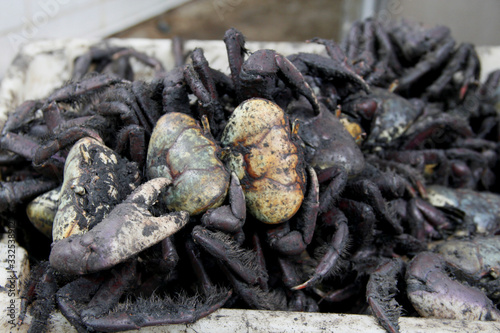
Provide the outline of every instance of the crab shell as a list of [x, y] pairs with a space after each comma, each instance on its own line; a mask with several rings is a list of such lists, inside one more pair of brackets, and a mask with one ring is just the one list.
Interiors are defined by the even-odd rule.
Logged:
[[223, 147], [230, 147], [231, 152], [227, 158], [229, 168], [236, 173], [241, 183], [249, 212], [262, 222], [273, 224], [279, 223], [289, 220], [299, 209], [303, 201], [305, 189], [305, 175], [303, 154], [296, 143], [290, 129], [288, 120], [282, 109], [271, 101], [258, 98], [253, 98], [243, 102], [235, 109], [222, 134], [221, 142]]
[[61, 186], [56, 188], [37, 197], [27, 205], [26, 209], [26, 213], [29, 219], [34, 226], [48, 238], [52, 238], [52, 232], [54, 220], [58, 210], [59, 203], [61, 190]]
[[230, 175], [218, 157], [220, 149], [209, 136], [206, 129], [202, 129], [196, 120], [186, 114], [175, 112], [170, 112], [161, 117], [154, 128], [149, 144], [147, 158], [147, 169], [149, 179], [160, 177], [171, 178], [172, 186], [168, 188], [163, 199], [169, 209], [176, 211], [186, 211], [193, 215], [201, 213], [208, 209], [220, 206], [226, 197], [229, 185]]
[[140, 184], [140, 175], [137, 165], [121, 157], [101, 142], [93, 138], [85, 137], [76, 142], [68, 153], [64, 169], [64, 179], [61, 190], [58, 209], [54, 219], [52, 234], [54, 241], [66, 238], [72, 235], [85, 233], [106, 217], [113, 207], [119, 203]]
[[500, 195], [493, 193], [484, 191], [480, 192], [469, 189], [455, 189], [438, 185], [430, 185], [427, 188], [429, 202], [436, 207], [444, 207], [449, 206], [457, 208], [469, 215], [477, 228], [477, 233], [482, 234], [489, 234], [497, 230], [500, 225]]

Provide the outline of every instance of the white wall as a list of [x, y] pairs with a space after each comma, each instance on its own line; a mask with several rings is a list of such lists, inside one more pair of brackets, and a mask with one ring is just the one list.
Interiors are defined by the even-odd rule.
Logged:
[[450, 27], [452, 32], [452, 36], [459, 42], [470, 42], [476, 45], [487, 46], [496, 46], [500, 45], [500, 0], [387, 0], [360, 0], [364, 7], [371, 7], [366, 4], [377, 2], [375, 12], [380, 17], [391, 19], [407, 18], [430, 26], [443, 25]]
[[4, 75], [5, 70], [23, 43], [39, 39], [53, 38], [84, 37], [104, 37], [129, 27], [160, 14], [165, 11], [187, 1], [188, 0], [13, 0], [0, 0], [0, 48], [2, 52], [0, 56], [0, 78]]

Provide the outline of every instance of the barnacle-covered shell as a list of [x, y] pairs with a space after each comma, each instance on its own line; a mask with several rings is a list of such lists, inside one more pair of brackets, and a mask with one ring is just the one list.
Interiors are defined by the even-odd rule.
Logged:
[[172, 179], [172, 185], [168, 189], [164, 198], [166, 205], [170, 210], [181, 211], [186, 211], [193, 215], [221, 205], [225, 198], [228, 190], [230, 175], [217, 155], [220, 149], [193, 118], [183, 113], [172, 112], [166, 114], [159, 119], [153, 131], [148, 148], [147, 162], [148, 178], [164, 177]]
[[71, 149], [67, 157], [64, 170], [64, 180], [62, 185], [58, 210], [54, 219], [53, 232], [53, 240], [55, 241], [88, 231], [103, 219], [113, 207], [122, 201], [140, 182], [140, 175], [136, 164], [121, 157], [101, 142], [93, 138], [86, 137], [79, 140]]
[[294, 141], [287, 118], [281, 108], [270, 101], [258, 98], [254, 98], [243, 102], [235, 109], [224, 130], [221, 141], [223, 146], [231, 147], [231, 153], [228, 158], [228, 165], [237, 174], [242, 186], [250, 213], [263, 222], [272, 224], [283, 222], [290, 219], [298, 210], [302, 203], [304, 196], [305, 178], [304, 165], [302, 153]]

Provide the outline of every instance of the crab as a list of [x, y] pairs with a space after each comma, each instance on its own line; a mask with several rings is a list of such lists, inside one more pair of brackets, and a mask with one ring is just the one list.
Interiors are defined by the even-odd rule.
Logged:
[[496, 277], [496, 271], [498, 267], [498, 237], [477, 237], [469, 240], [453, 239], [431, 243], [431, 248], [433, 252], [421, 251], [408, 263], [399, 258], [381, 260], [377, 266], [370, 275], [366, 290], [366, 299], [381, 325], [389, 332], [399, 332], [398, 319], [403, 307], [397, 302], [395, 297], [402, 285], [406, 290], [410, 303], [421, 316], [445, 319], [476, 320], [499, 320], [500, 311], [494, 306], [491, 297], [496, 300], [498, 296], [498, 281]]
[[387, 148], [394, 144], [397, 140], [418, 118], [422, 113], [422, 108], [399, 96], [385, 89], [372, 87], [370, 94], [360, 93], [352, 95], [342, 104], [342, 111], [346, 114], [353, 118], [354, 122], [360, 124], [367, 134], [366, 138], [363, 142], [363, 148], [373, 149], [377, 147]]
[[94, 73], [111, 73], [130, 81], [134, 81], [134, 74], [129, 59], [131, 56], [142, 63], [153, 69], [155, 76], [160, 77], [165, 73], [163, 66], [159, 60], [144, 53], [138, 51], [132, 48], [113, 46], [109, 46], [104, 47], [96, 46], [91, 46], [89, 51], [77, 57], [74, 61], [72, 75], [72, 80], [81, 80], [92, 68]]
[[[109, 270], [175, 233], [189, 222], [189, 214], [185, 212], [177, 212], [155, 218], [147, 208], [154, 204], [161, 193], [172, 181], [165, 178], [156, 178], [141, 185], [124, 200], [120, 199], [137, 186], [139, 172], [135, 163], [127, 162], [97, 140], [89, 138], [83, 138], [72, 147], [66, 161], [65, 181], [62, 186], [60, 203], [54, 221], [53, 235], [54, 241], [50, 256], [50, 264], [43, 276], [58, 274], [81, 275]], [[125, 279], [122, 291], [117, 291], [117, 302], [121, 292], [127, 289], [133, 281], [134, 273], [126, 270], [121, 278], [117, 274], [117, 279]], [[70, 305], [62, 296], [57, 299], [60, 308], [74, 323], [75, 315], [68, 315]], [[74, 282], [64, 287], [65, 293], [75, 293], [72, 286], [78, 283]], [[104, 308], [102, 312], [94, 313], [94, 317], [104, 320], [102, 316], [110, 308]], [[97, 286], [108, 283], [105, 278], [96, 282]], [[89, 322], [84, 325], [99, 327], [99, 323]], [[84, 213], [89, 208], [95, 214]], [[120, 182], [126, 187], [119, 187]], [[101, 195], [108, 199], [103, 201]], [[88, 317], [82, 316], [83, 321]], [[145, 321], [142, 325], [148, 325]]]
[[[192, 118], [186, 114], [172, 112], [165, 115], [158, 122], [153, 133], [148, 151], [147, 170], [149, 178], [164, 176], [172, 178], [173, 186], [165, 193], [164, 202], [171, 211], [186, 210], [193, 216], [201, 215], [201, 225], [194, 226], [191, 233], [194, 243], [216, 258], [235, 282], [241, 280], [249, 287], [257, 283], [257, 277], [262, 278], [265, 274], [265, 268], [256, 269], [254, 254], [250, 251], [242, 249], [236, 240], [241, 233], [246, 215], [244, 184], [242, 189], [238, 175], [234, 171], [231, 176], [219, 158], [221, 149], [212, 138], [207, 118], [202, 116], [202, 127]], [[195, 271], [201, 281], [207, 281], [209, 274], [205, 272], [204, 264], [200, 262], [199, 256], [190, 255], [192, 264], [196, 267]], [[226, 200], [228, 195], [230, 204], [221, 206]], [[196, 251], [190, 246], [188, 253]], [[189, 147], [189, 153], [185, 152]]]
[[[161, 87], [138, 81], [131, 82], [101, 74], [70, 83], [63, 87], [56, 90], [48, 97], [40, 102], [43, 113], [43, 126], [48, 130], [44, 133], [45, 145], [42, 139], [36, 138], [22, 132], [23, 122], [29, 122], [36, 110], [35, 106], [28, 109], [22, 107], [12, 115], [3, 130], [3, 135], [1, 141], [3, 149], [11, 151], [33, 161], [35, 168], [42, 169], [54, 169], [57, 158], [52, 156], [59, 151], [61, 146], [66, 146], [85, 136], [94, 136], [89, 131], [98, 132], [108, 146], [112, 146], [118, 151], [139, 163], [143, 165], [145, 157], [143, 151], [153, 124], [159, 117], [161, 109], [154, 95]], [[59, 106], [63, 104], [79, 105], [75, 111], [63, 109]], [[56, 170], [51, 174], [60, 177], [61, 170]], [[88, 102], [90, 98], [95, 98], [99, 103]], [[118, 136], [112, 135], [113, 129], [119, 132]], [[59, 164], [63, 163], [64, 157], [59, 157]], [[46, 141], [49, 136], [52, 140]]]
[[[417, 82], [431, 82], [423, 85], [426, 97], [435, 98], [441, 95], [446, 89], [448, 84], [454, 84], [452, 78], [459, 71], [463, 72], [463, 77], [459, 83], [458, 96], [461, 100], [471, 85], [477, 85], [479, 74], [479, 60], [473, 45], [464, 43], [457, 48], [448, 28], [443, 26], [428, 28], [422, 25], [403, 21], [400, 25], [389, 26], [388, 32], [402, 54], [405, 62], [409, 62], [411, 67], [405, 70], [398, 83], [397, 92], [402, 94], [418, 91]], [[431, 71], [437, 69], [437, 74], [431, 75]]]
[[[478, 234], [482, 235], [495, 234], [499, 229], [500, 217], [500, 212], [498, 209], [500, 201], [500, 197], [498, 194], [484, 191], [477, 191], [469, 189], [455, 189], [439, 185], [428, 185], [429, 202], [436, 207], [457, 209], [465, 213], [466, 219], [470, 219], [470, 223], [474, 226], [474, 231]], [[466, 223], [460, 232], [464, 232], [469, 224]]]
[[[155, 244], [162, 242], [165, 260], [172, 271], [176, 265], [176, 259], [171, 257], [173, 251], [169, 238], [189, 221], [189, 216], [205, 212], [203, 221], [210, 226], [219, 221], [222, 225], [232, 218], [241, 227], [245, 217], [245, 203], [236, 177], [230, 182], [229, 175], [216, 156], [218, 148], [206, 135], [210, 136], [208, 128], [203, 134], [201, 127], [188, 115], [177, 113], [167, 113], [157, 124], [153, 133], [148, 154], [148, 175], [151, 179], [125, 200], [119, 203], [97, 224], [85, 219], [87, 223], [91, 222], [87, 231], [57, 240], [53, 245], [50, 258], [50, 268], [59, 273], [78, 275], [96, 273], [115, 268], [123, 261], [128, 261]], [[108, 307], [88, 318], [87, 305], [77, 311], [69, 309], [73, 306], [62, 299], [58, 299], [59, 307], [75, 324], [102, 329], [104, 327], [116, 329], [123, 325], [108, 318], [117, 314], [106, 314]], [[93, 150], [77, 143], [72, 148], [65, 164], [68, 170], [89, 161], [87, 150]], [[146, 207], [153, 205], [159, 196], [161, 204], [178, 213], [172, 213], [163, 218], [153, 217]], [[83, 190], [87, 183], [79, 184], [71, 175], [65, 174], [65, 180], [70, 185], [67, 190], [63, 184], [62, 199], [66, 192], [72, 193]], [[62, 221], [69, 221], [76, 203], [72, 202], [59, 208], [58, 215], [67, 217]], [[186, 152], [197, 151], [192, 157], [207, 168], [205, 174], [199, 172], [203, 167], [185, 168], [193, 161], [186, 157]], [[124, 277], [116, 277], [126, 280], [128, 285], [134, 281], [134, 273], [126, 269]], [[221, 188], [214, 187], [210, 177], [216, 175], [219, 170]], [[76, 280], [73, 287], [65, 287], [65, 294], [74, 294], [80, 280]], [[233, 207], [225, 206], [219, 207], [225, 199], [228, 189]], [[73, 156], [77, 153], [82, 153], [84, 161], [73, 162]], [[166, 323], [174, 321], [166, 313], [162, 322]], [[186, 199], [185, 195], [200, 194], [198, 198]], [[150, 324], [147, 319], [144, 323], [135, 322], [136, 327]], [[197, 174], [202, 177], [193, 182], [188, 181]], [[204, 316], [218, 307], [212, 307], [210, 311], [206, 310]], [[94, 193], [103, 193], [103, 189], [96, 189]], [[54, 226], [54, 235], [58, 234], [58, 227]], [[117, 291], [116, 301], [120, 298], [121, 292]], [[214, 189], [206, 193], [199, 189]], [[226, 300], [230, 293], [226, 290], [224, 296]], [[189, 317], [184, 316], [182, 320], [190, 321]], [[128, 223], [122, 222], [126, 215]], [[186, 203], [192, 203], [191, 206], [182, 206]], [[201, 202], [204, 194], [206, 203]], [[83, 223], [73, 223], [78, 227]], [[104, 176], [113, 173], [103, 172]], [[98, 162], [91, 165], [99, 167]], [[108, 155], [114, 153], [108, 149]], [[103, 291], [110, 286], [103, 286]], [[122, 292], [129, 288], [125, 286]], [[90, 248], [88, 242], [93, 244]]]
[[[287, 66], [290, 73], [287, 78], [283, 79], [284, 66], [276, 68], [274, 61], [271, 56], [274, 52], [263, 50], [252, 54], [247, 60], [243, 62], [244, 39], [240, 33], [232, 29], [227, 32], [225, 39], [232, 71], [232, 76], [236, 90], [239, 86], [245, 96], [262, 93], [261, 89], [265, 90], [264, 94], [276, 100], [271, 88], [266, 88], [266, 84], [278, 78], [282, 78], [286, 83], [298, 91], [307, 99], [309, 106], [303, 106], [307, 111], [301, 119], [307, 128], [304, 133], [304, 141], [314, 142], [310, 148], [310, 159], [324, 157], [329, 161], [320, 166], [315, 166], [318, 170], [322, 171], [326, 181], [333, 179], [323, 197], [321, 205], [323, 211], [328, 208], [344, 188], [347, 178], [347, 173], [342, 169], [345, 167], [354, 174], [360, 171], [364, 162], [360, 152], [353, 138], [345, 131], [340, 122], [333, 120], [336, 126], [332, 125], [332, 118], [317, 100], [314, 94], [304, 82], [302, 74], [320, 77], [326, 81], [341, 82], [344, 78], [348, 83], [341, 87], [345, 95], [349, 84], [355, 87], [360, 87], [367, 93], [369, 89], [362, 79], [346, 67], [341, 60], [314, 57], [313, 55], [298, 54], [293, 58], [288, 58], [298, 67]], [[345, 246], [347, 237], [342, 238], [344, 227], [340, 225], [338, 237], [332, 237], [329, 255], [325, 257], [318, 266], [318, 271], [305, 283], [293, 286], [296, 291], [313, 284], [326, 275], [331, 268], [335, 266], [337, 255]], [[401, 233], [401, 227], [390, 216], [387, 212], [380, 194], [373, 184], [364, 182], [350, 185], [351, 193], [360, 193], [358, 186], [371, 188], [364, 200], [375, 203], [377, 214], [384, 217], [393, 226], [397, 233]], [[327, 125], [331, 125], [341, 133], [337, 139], [345, 145], [345, 151], [336, 149], [338, 142], [322, 138], [331, 130]], [[303, 240], [295, 240], [297, 252], [282, 252], [282, 254], [296, 255], [305, 249]], [[247, 108], [258, 112], [265, 112], [260, 110], [259, 104], [251, 100], [243, 103]], [[304, 104], [299, 107], [293, 106], [293, 102], [287, 106], [290, 110], [289, 114], [294, 117], [301, 113], [300, 109]], [[286, 223], [280, 226], [280, 236], [294, 232]], [[234, 170], [241, 170], [242, 161], [248, 162], [241, 157], [237, 157], [237, 161], [230, 160], [230, 164], [237, 164]], [[313, 122], [320, 123], [324, 128], [323, 133], [312, 128]], [[257, 65], [263, 62], [270, 63], [268, 68], [260, 70]], [[346, 163], [348, 154], [358, 157]], [[300, 84], [302, 88], [307, 89], [307, 93], [297, 88]], [[296, 84], [289, 84], [292, 76], [295, 80]], [[277, 54], [274, 59], [282, 59]], [[245, 123], [243, 116], [240, 122]], [[322, 139], [314, 139], [321, 135]], [[233, 117], [239, 108], [233, 112]], [[337, 153], [339, 158], [334, 158]]]
[[83, 233], [89, 230], [105, 217], [116, 204], [120, 202], [134, 189], [141, 183], [141, 177], [138, 165], [120, 156], [104, 144], [98, 135], [94, 137], [85, 137], [77, 141], [70, 150], [66, 159], [62, 185], [58, 188], [43, 195], [29, 205], [27, 209], [28, 216], [33, 224], [42, 231], [50, 230], [49, 237], [56, 241], [67, 237], [71, 235]]
[[393, 143], [392, 147], [378, 154], [384, 159], [406, 164], [417, 169], [419, 173], [425, 176], [428, 182], [464, 188], [481, 189], [491, 190], [495, 183], [495, 167], [498, 160], [495, 143], [477, 136], [474, 132], [469, 120], [453, 112], [444, 113], [437, 109], [426, 109], [420, 118], [416, 121]]
[[224, 38], [228, 55], [229, 66], [231, 71], [231, 77], [237, 97], [237, 101], [240, 103], [250, 98], [256, 97], [267, 99], [274, 102], [281, 107], [285, 109], [290, 100], [290, 95], [283, 91], [282, 83], [291, 88], [293, 92], [304, 96], [311, 104], [317, 114], [317, 100], [312, 90], [301, 73], [289, 59], [273, 50], [262, 49], [252, 53], [245, 61], [244, 56], [247, 51], [245, 47], [245, 37], [237, 30], [233, 28], [226, 31]]
[[362, 77], [368, 84], [379, 87], [386, 87], [396, 80], [401, 73], [403, 68], [397, 56], [396, 49], [383, 25], [377, 20], [369, 18], [363, 21], [357, 21], [351, 27], [347, 35], [341, 42], [341, 47], [352, 63], [353, 70]]
[[[48, 284], [57, 284], [59, 274], [82, 276], [63, 286], [57, 293], [56, 298], [59, 308], [74, 326], [80, 329], [84, 327], [102, 330], [130, 329], [159, 324], [192, 321], [207, 315], [225, 303], [231, 294], [229, 290], [219, 290], [218, 294], [206, 299], [204, 304], [200, 299], [189, 301], [194, 303], [190, 313], [173, 312], [166, 304], [173, 301], [165, 300], [164, 307], [154, 316], [149, 316], [145, 311], [145, 303], [137, 306], [134, 316], [124, 309], [108, 312], [115, 306], [123, 292], [137, 284], [137, 279], [134, 257], [146, 249], [176, 233], [188, 223], [190, 215], [186, 212], [174, 212], [156, 217], [149, 210], [163, 190], [172, 183], [168, 178], [154, 178], [136, 188], [125, 200], [114, 207], [108, 215], [93, 228], [85, 233], [73, 235], [55, 242], [50, 255], [50, 265], [41, 276], [41, 283], [46, 279], [52, 280]], [[26, 295], [28, 302], [36, 295]], [[107, 273], [111, 269], [111, 276]], [[170, 306], [175, 308], [178, 304]], [[188, 301], [185, 299], [178, 302]]]
[[[488, 189], [492, 188], [495, 181], [493, 169], [497, 161], [497, 156], [494, 143], [475, 136], [474, 132], [469, 124], [470, 120], [462, 118], [456, 109], [445, 113], [435, 105], [422, 103], [421, 100], [407, 100], [391, 92], [378, 88], [372, 88], [372, 94], [358, 96], [354, 96], [342, 105], [343, 112], [367, 130], [367, 138], [360, 144], [363, 150], [376, 153], [386, 165], [392, 164], [394, 170], [408, 175], [414, 184], [425, 197], [422, 185], [422, 174], [429, 183], [438, 183], [455, 187], [483, 188]], [[413, 168], [418, 170], [409, 171]]]

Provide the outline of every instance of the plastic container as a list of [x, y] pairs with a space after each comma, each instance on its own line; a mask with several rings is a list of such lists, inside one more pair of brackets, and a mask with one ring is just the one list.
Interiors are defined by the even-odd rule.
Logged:
[[[0, 128], [2, 128], [9, 113], [24, 100], [42, 98], [70, 79], [70, 75], [75, 57], [83, 53], [97, 43], [132, 47], [156, 57], [162, 61], [167, 70], [174, 66], [170, 40], [126, 39], [111, 39], [106, 41], [71, 39], [63, 40], [38, 41], [24, 46], [9, 68], [0, 86]], [[221, 309], [192, 324], [173, 325], [143, 328], [140, 332], [272, 332], [314, 332], [327, 331], [350, 332], [385, 332], [372, 316], [339, 314], [265, 311], [228, 309]], [[487, 332], [500, 331], [500, 323], [456, 320], [447, 320], [401, 317], [400, 322], [401, 332]], [[229, 73], [225, 44], [221, 41], [206, 41], [190, 40], [185, 42], [185, 51], [198, 47], [202, 48], [211, 67]], [[246, 47], [251, 51], [263, 48], [273, 49], [285, 55], [300, 52], [324, 53], [324, 46], [315, 44], [280, 42], [247, 42]], [[27, 332], [32, 318], [28, 315], [22, 327], [11, 327], [6, 306], [14, 299], [16, 305], [21, 304], [18, 296], [10, 298], [4, 288], [0, 288], [0, 331]], [[500, 67], [500, 47], [477, 47], [482, 63], [483, 80], [487, 72]], [[77, 332], [57, 310], [50, 318], [49, 331]], [[21, 265], [16, 269], [19, 273], [18, 281], [22, 281], [26, 274], [28, 264], [25, 251], [18, 246], [16, 261]], [[137, 61], [133, 66], [138, 78], [147, 79], [153, 73]], [[0, 286], [5, 288], [10, 273], [7, 269], [7, 263], [2, 256], [2, 265], [0, 269]], [[5, 236], [0, 243], [1, 253], [7, 253]], [[21, 282], [15, 288], [20, 288]]]

